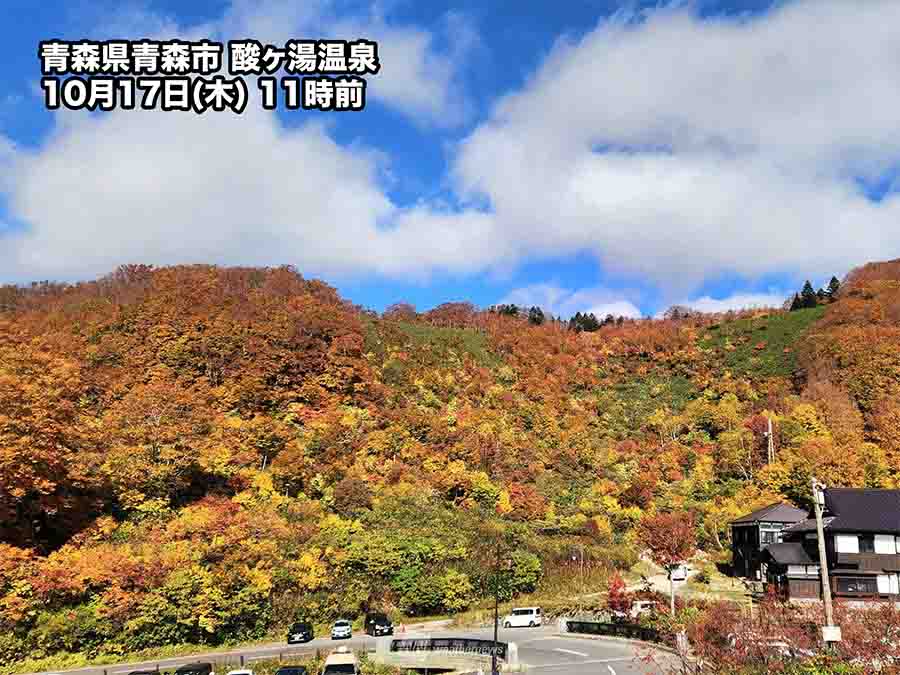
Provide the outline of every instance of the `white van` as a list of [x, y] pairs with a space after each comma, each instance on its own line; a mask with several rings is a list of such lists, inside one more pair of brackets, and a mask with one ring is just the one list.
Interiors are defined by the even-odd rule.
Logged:
[[505, 628], [516, 627], [534, 627], [542, 625], [542, 616], [540, 607], [529, 607], [525, 608], [514, 608], [511, 613], [505, 616], [503, 620], [503, 624]]
[[322, 672], [322, 675], [358, 675], [359, 672], [356, 658], [352, 652], [346, 647], [341, 647], [326, 658]]

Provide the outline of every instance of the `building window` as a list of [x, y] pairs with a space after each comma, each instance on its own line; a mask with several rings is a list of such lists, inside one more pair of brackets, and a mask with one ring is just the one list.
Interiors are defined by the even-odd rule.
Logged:
[[768, 544], [775, 543], [776, 539], [776, 533], [773, 531], [762, 531], [762, 544]]
[[835, 550], [839, 553], [860, 553], [859, 542], [859, 538], [855, 535], [844, 535], [840, 534], [835, 536]]
[[876, 577], [836, 577], [837, 593], [858, 594], [872, 595], [878, 593]]
[[886, 595], [895, 595], [900, 594], [900, 577], [896, 574], [886, 574], [877, 576], [877, 585], [879, 594]]
[[788, 576], [793, 577], [815, 577], [819, 575], [819, 568], [815, 565], [789, 565], [787, 572]]
[[875, 553], [880, 554], [895, 554], [897, 551], [895, 541], [895, 537], [892, 535], [885, 535], [879, 534], [875, 536], [874, 541]]
[[874, 536], [872, 535], [859, 535], [859, 553], [874, 553], [875, 549]]

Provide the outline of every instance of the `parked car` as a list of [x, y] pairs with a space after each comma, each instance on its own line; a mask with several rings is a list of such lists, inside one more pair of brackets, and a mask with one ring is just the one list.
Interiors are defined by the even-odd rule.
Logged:
[[175, 675], [215, 675], [213, 664], [206, 662], [198, 662], [196, 663], [186, 664], [177, 668], [175, 671]]
[[288, 629], [287, 640], [287, 644], [302, 643], [310, 641], [314, 638], [314, 630], [312, 625], [307, 622], [296, 622]]
[[295, 665], [289, 666], [283, 666], [278, 669], [275, 673], [275, 675], [308, 675], [307, 670], [305, 666]]
[[253, 671], [249, 669], [237, 669], [228, 672], [227, 675], [254, 675]]
[[393, 624], [385, 613], [368, 613], [365, 618], [364, 629], [367, 634], [374, 636], [389, 635], [393, 635]]
[[283, 666], [278, 669], [275, 673], [275, 675], [308, 675], [307, 670], [305, 666], [295, 665], [289, 666]]
[[351, 622], [345, 619], [339, 619], [332, 625], [331, 636], [331, 640], [342, 639], [347, 639], [352, 637], [352, 626]]
[[635, 600], [628, 611], [612, 611], [611, 613], [614, 618], [618, 620], [636, 620], [642, 615], [650, 613], [654, 611], [657, 605], [656, 601], [650, 600]]
[[540, 607], [528, 607], [524, 608], [514, 608], [511, 613], [505, 616], [503, 620], [503, 624], [505, 628], [516, 627], [534, 627], [542, 625], [542, 616]]
[[345, 647], [341, 647], [326, 658], [323, 669], [322, 675], [357, 675], [358, 671], [358, 665], [355, 656]]
[[657, 608], [657, 602], [652, 600], [637, 600], [632, 603], [632, 606], [630, 612], [630, 616], [635, 619], [644, 614], [652, 613]]

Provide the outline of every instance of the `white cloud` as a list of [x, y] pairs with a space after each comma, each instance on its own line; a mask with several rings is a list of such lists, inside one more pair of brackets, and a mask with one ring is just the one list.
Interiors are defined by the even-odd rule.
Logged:
[[344, 39], [353, 39], [363, 36], [378, 41], [382, 72], [368, 79], [373, 97], [401, 109], [423, 121], [446, 127], [454, 126], [464, 120], [467, 113], [467, 101], [459, 81], [458, 69], [478, 40], [474, 27], [462, 15], [448, 15], [445, 24], [446, 31], [453, 34], [451, 50], [447, 53], [437, 52], [434, 48], [435, 35], [429, 31], [410, 26], [396, 27], [388, 25], [383, 18], [376, 16], [364, 21], [350, 21], [338, 23], [328, 31], [332, 36]]
[[[463, 121], [468, 103], [459, 79], [459, 70], [467, 55], [478, 43], [477, 30], [464, 14], [450, 13], [446, 15], [439, 36], [433, 31], [416, 26], [395, 23], [381, 13], [375, 2], [367, 13], [351, 14], [344, 11], [338, 0], [231, 0], [221, 17], [196, 25], [179, 25], [173, 17], [149, 11], [145, 6], [126, 5], [113, 14], [105, 14], [100, 32], [105, 35], [162, 38], [217, 39], [223, 41], [248, 38], [278, 45], [297, 38], [370, 39], [378, 42], [381, 73], [367, 78], [367, 97], [410, 116], [418, 122], [446, 127]], [[446, 38], [449, 46], [443, 50], [437, 47], [438, 37]]]
[[[341, 147], [319, 126], [288, 127], [252, 105], [243, 116], [115, 112], [98, 118], [61, 114], [54, 133], [37, 151], [7, 150], [4, 181], [11, 218], [26, 223], [27, 233], [4, 237], [0, 260], [5, 278], [71, 277], [104, 272], [122, 262], [296, 263], [310, 273], [381, 274], [409, 278], [443, 270], [462, 273], [506, 269], [525, 258], [591, 251], [612, 272], [659, 282], [668, 303], [690, 295], [700, 282], [725, 272], [749, 278], [786, 271], [812, 277], [842, 273], [862, 260], [900, 256], [900, 194], [872, 203], [855, 187], [854, 174], [875, 174], [900, 156], [900, 28], [900, 3], [884, 1], [801, 0], [752, 20], [698, 19], [687, 10], [662, 10], [639, 22], [607, 21], [577, 43], [561, 43], [527, 86], [499, 102], [493, 113], [458, 147], [451, 174], [462, 198], [472, 197], [472, 208], [456, 212], [428, 200], [409, 210], [392, 203], [382, 185], [386, 160], [364, 146]], [[298, 35], [359, 31], [384, 41], [384, 67], [372, 95], [419, 120], [459, 119], [465, 108], [454, 107], [458, 55], [439, 51], [434, 32], [393, 24], [375, 11], [366, 16], [338, 17], [330, 0], [307, 3], [236, 0], [221, 19], [207, 26], [174, 27], [171, 19], [128, 14], [119, 23], [163, 31], [278, 41]], [[627, 297], [572, 300], [568, 290], [560, 301], [605, 313], [608, 306], [638, 311]], [[455, 43], [464, 54], [475, 41], [471, 32]]]
[[[773, 308], [781, 308], [789, 294], [785, 292], [773, 292], [766, 293], [738, 293], [722, 298], [714, 298], [710, 296], [705, 296], [691, 300], [675, 303], [680, 306], [687, 307], [705, 313], [719, 313], [731, 310]], [[661, 316], [665, 312], [660, 312], [657, 317]]]
[[640, 318], [642, 315], [641, 311], [632, 303], [624, 300], [612, 302], [589, 307], [585, 312], [594, 314], [599, 320], [609, 315], [616, 317], [622, 316], [628, 318]]
[[263, 42], [283, 43], [289, 39], [310, 36], [337, 39], [372, 39], [378, 43], [381, 73], [367, 78], [367, 96], [411, 116], [419, 122], [451, 127], [463, 120], [467, 104], [463, 89], [459, 84], [459, 68], [468, 52], [478, 41], [474, 27], [463, 15], [449, 14], [442, 29], [453, 37], [447, 50], [436, 49], [436, 35], [431, 31], [416, 26], [395, 24], [380, 13], [376, 4], [366, 15], [352, 16], [342, 12], [334, 0], [316, 0], [312, 2], [297, 2], [289, 0], [233, 0], [222, 20], [215, 27], [223, 39], [252, 37]]
[[[36, 150], [17, 149], [0, 135], [0, 174], [10, 216], [27, 227], [4, 233], [0, 253], [2, 281], [42, 278], [81, 278], [106, 272], [127, 260], [159, 264], [198, 262], [229, 264], [298, 264], [306, 273], [361, 274], [424, 277], [437, 270], [475, 270], [490, 265], [495, 248], [491, 218], [475, 212], [456, 214], [425, 203], [408, 211], [393, 204], [383, 190], [384, 156], [358, 143], [349, 149], [336, 145], [322, 125], [284, 126], [276, 116], [250, 104], [239, 118], [228, 113], [188, 114], [118, 110], [101, 116], [59, 112], [51, 136]], [[228, 39], [242, 36], [280, 43], [292, 37], [369, 37], [383, 41], [381, 76], [388, 86], [373, 86], [372, 96], [417, 118], [447, 124], [453, 111], [461, 116], [459, 89], [449, 92], [456, 73], [454, 59], [475, 39], [470, 32], [447, 54], [437, 53], [428, 30], [393, 25], [381, 16], [336, 19], [331, 2], [301, 3], [272, 0], [263, 3], [235, 0], [219, 20], [199, 26], [179, 26], [170, 18], [131, 7], [107, 18], [100, 35]], [[448, 17], [448, 28], [470, 29], [461, 16]], [[483, 247], [481, 255], [471, 255], [471, 246]]]
[[[287, 129], [272, 114], [249, 107], [244, 115], [212, 114], [205, 116], [151, 112], [114, 112], [104, 116], [68, 115], [45, 146], [35, 152], [17, 151], [8, 170], [9, 212], [30, 226], [27, 231], [5, 236], [0, 262], [7, 278], [69, 278], [104, 273], [123, 262], [253, 264], [293, 263], [310, 272], [414, 276], [440, 269], [460, 269], [462, 259], [474, 270], [490, 263], [491, 220], [481, 214], [445, 214], [425, 206], [405, 211], [392, 203], [378, 184], [378, 153], [340, 148], [317, 124]], [[472, 256], [467, 247], [482, 239], [484, 255]]]
[[490, 117], [463, 142], [453, 173], [464, 193], [488, 199], [502, 231], [526, 251], [556, 254], [591, 250], [614, 271], [641, 275], [661, 283], [674, 300], [704, 280], [727, 271], [751, 277], [788, 270], [804, 274], [839, 273], [862, 260], [900, 254], [900, 198], [895, 194], [876, 204], [860, 193], [851, 176], [877, 173], [900, 157], [900, 90], [896, 75], [900, 61], [900, 3], [803, 0], [754, 19], [699, 19], [687, 9], [653, 11], [645, 21], [608, 20], [578, 43], [560, 43], [526, 88], [500, 101]]
[[538, 306], [553, 315], [567, 319], [577, 312], [592, 313], [601, 319], [610, 314], [617, 317], [638, 318], [642, 316], [640, 309], [629, 300], [623, 298], [624, 292], [598, 287], [573, 290], [564, 288], [552, 283], [538, 283], [512, 290], [499, 304], [515, 304], [522, 307]]

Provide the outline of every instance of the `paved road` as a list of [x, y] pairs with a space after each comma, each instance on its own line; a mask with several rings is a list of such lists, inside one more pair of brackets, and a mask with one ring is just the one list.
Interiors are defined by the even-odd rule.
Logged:
[[[642, 661], [640, 657], [648, 653], [649, 649], [639, 648], [625, 641], [559, 635], [555, 628], [549, 629], [513, 629], [501, 632], [500, 640], [514, 642], [518, 645], [520, 662], [526, 665], [527, 671], [547, 675], [579, 675], [584, 674], [629, 675], [659, 674], [665, 672], [657, 665]], [[667, 654], [658, 652], [657, 659], [668, 659]]]
[[[527, 671], [543, 675], [629, 675], [660, 674], [664, 672], [658, 665], [643, 662], [640, 657], [649, 651], [624, 641], [559, 635], [555, 625], [537, 628], [499, 629], [499, 641], [517, 643], [520, 661]], [[360, 633], [347, 640], [335, 641], [325, 638], [318, 638], [308, 643], [288, 646], [283, 642], [240, 648], [225, 652], [215, 652], [135, 663], [89, 667], [65, 672], [69, 675], [124, 675], [137, 670], [172, 669], [180, 665], [196, 661], [208, 661], [216, 664], [216, 672], [223, 675], [229, 670], [239, 668], [243, 657], [244, 667], [252, 669], [254, 661], [282, 658], [288, 664], [292, 655], [298, 658], [315, 653], [319, 649], [324, 655], [341, 644], [355, 650], [365, 649], [375, 651], [376, 639]], [[458, 630], [449, 629], [397, 633], [394, 637], [445, 637], [449, 636], [492, 639], [492, 629]], [[668, 658], [664, 653], [661, 658]]]

